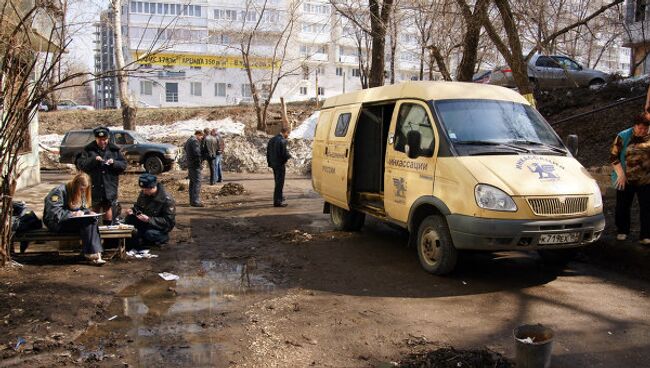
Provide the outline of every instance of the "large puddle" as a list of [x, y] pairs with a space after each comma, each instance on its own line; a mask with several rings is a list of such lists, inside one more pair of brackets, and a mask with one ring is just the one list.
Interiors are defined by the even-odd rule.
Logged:
[[236, 306], [241, 298], [251, 294], [270, 293], [276, 286], [258, 273], [255, 261], [244, 260], [240, 262], [216, 261], [185, 262], [177, 266], [179, 279], [175, 281], [165, 281], [156, 274], [122, 290], [109, 306], [109, 314], [115, 318], [87, 331], [77, 341], [82, 347], [79, 360], [84, 361], [100, 360], [106, 356], [104, 349], [112, 346], [118, 348], [117, 359], [121, 356], [137, 366], [188, 366], [197, 367], [227, 365], [223, 355], [228, 337], [221, 333], [225, 315]]

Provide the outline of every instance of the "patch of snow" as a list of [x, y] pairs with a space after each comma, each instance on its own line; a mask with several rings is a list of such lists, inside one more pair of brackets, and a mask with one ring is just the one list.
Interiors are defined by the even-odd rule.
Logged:
[[302, 139], [313, 140], [315, 133], [316, 126], [319, 117], [320, 111], [316, 111], [310, 116], [302, 122], [299, 126], [292, 130], [288, 137], [291, 139]]
[[[235, 121], [229, 117], [220, 120], [208, 120], [201, 118], [179, 121], [170, 125], [144, 125], [136, 127], [136, 131], [146, 139], [151, 140], [158, 140], [165, 137], [174, 136], [188, 137], [194, 134], [195, 130], [202, 130], [206, 128], [215, 129], [223, 135], [244, 135], [245, 124]], [[122, 129], [117, 126], [109, 128], [113, 129]]]

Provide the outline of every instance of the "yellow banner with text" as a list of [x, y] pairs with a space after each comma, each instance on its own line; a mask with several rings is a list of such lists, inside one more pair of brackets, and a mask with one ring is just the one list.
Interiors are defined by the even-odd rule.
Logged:
[[[143, 56], [143, 54], [133, 53], [134, 58], [138, 64], [164, 65], [179, 66], [202, 67], [227, 68], [238, 68], [243, 69], [244, 65], [243, 58], [234, 56], [214, 56], [167, 53], [160, 53]], [[268, 58], [250, 57], [249, 60], [251, 69], [271, 69], [273, 66], [273, 59]], [[274, 66], [278, 69], [280, 62], [276, 61]]]

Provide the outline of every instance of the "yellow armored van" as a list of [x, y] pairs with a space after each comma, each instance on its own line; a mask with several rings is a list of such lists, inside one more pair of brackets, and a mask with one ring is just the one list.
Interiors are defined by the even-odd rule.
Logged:
[[[524, 98], [515, 92], [498, 86], [453, 82], [410, 82], [401, 84], [368, 89], [328, 98], [320, 113], [313, 146], [312, 179], [314, 188], [325, 200], [324, 212], [330, 214], [333, 225], [342, 230], [358, 230], [363, 226], [366, 214], [398, 225], [410, 231], [410, 244], [416, 245], [420, 263], [429, 272], [442, 275], [451, 271], [456, 266], [458, 250], [537, 250], [544, 259], [558, 261], [568, 259], [575, 248], [594, 242], [599, 238], [605, 226], [601, 194], [596, 182], [580, 164], [545, 120]], [[576, 139], [567, 143], [573, 150], [578, 148]]]

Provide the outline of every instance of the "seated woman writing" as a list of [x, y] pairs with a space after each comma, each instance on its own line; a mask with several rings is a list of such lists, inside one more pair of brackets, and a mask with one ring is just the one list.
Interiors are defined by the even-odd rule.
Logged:
[[78, 173], [68, 183], [59, 185], [51, 190], [45, 198], [43, 221], [50, 231], [62, 233], [79, 233], [81, 238], [84, 257], [99, 266], [107, 262], [101, 258], [102, 247], [98, 226], [98, 220], [96, 216], [86, 216], [94, 213], [87, 207], [91, 204], [91, 182], [89, 176], [84, 173]]

